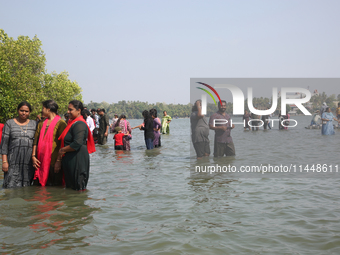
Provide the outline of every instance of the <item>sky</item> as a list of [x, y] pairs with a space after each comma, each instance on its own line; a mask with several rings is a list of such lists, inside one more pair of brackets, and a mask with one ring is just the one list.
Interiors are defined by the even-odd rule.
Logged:
[[[0, 0], [0, 27], [11, 37], [16, 38], [21, 34], [32, 38], [35, 34], [42, 42], [47, 61], [46, 66], [48, 72], [68, 72], [72, 81], [76, 80], [82, 89], [84, 103], [105, 101], [112, 104], [122, 100], [130, 101], [157, 102], [187, 104], [190, 100], [190, 78], [316, 78], [339, 78], [340, 54], [340, 35], [338, 27], [340, 23], [340, 0], [285, 0], [199, 1], [174, 0], [168, 1], [129, 0], [121, 1], [76, 1]], [[340, 86], [335, 88], [316, 88], [329, 94], [340, 94]]]

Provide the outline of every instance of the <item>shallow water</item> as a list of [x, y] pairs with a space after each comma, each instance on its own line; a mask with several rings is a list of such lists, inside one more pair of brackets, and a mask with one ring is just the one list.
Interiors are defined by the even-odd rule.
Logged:
[[[57, 187], [33, 187], [5, 190], [0, 190], [0, 238], [2, 253], [31, 254], [54, 254], [62, 252], [69, 254], [262, 254], [340, 254], [340, 209], [338, 197], [340, 182], [336, 174], [310, 178], [309, 174], [301, 176], [291, 175], [277, 175], [273, 178], [263, 177], [261, 173], [254, 176], [246, 174], [240, 176], [221, 174], [203, 178], [191, 178], [190, 171], [193, 164], [207, 164], [207, 159], [202, 163], [190, 154], [190, 142], [189, 119], [176, 119], [171, 122], [171, 134], [162, 136], [162, 148], [146, 152], [142, 132], [134, 131], [130, 152], [113, 151], [112, 133], [106, 146], [97, 146], [97, 152], [91, 155], [91, 173], [87, 192], [78, 192]], [[271, 131], [245, 132], [239, 127], [232, 131], [237, 156], [216, 161], [236, 165], [310, 163], [319, 163], [340, 164], [338, 155], [340, 132], [331, 137], [320, 136], [321, 130], [304, 130], [310, 118], [297, 116], [300, 125], [287, 131], [269, 130]], [[140, 124], [140, 120], [130, 120], [132, 126]], [[210, 156], [208, 164], [217, 162]]]

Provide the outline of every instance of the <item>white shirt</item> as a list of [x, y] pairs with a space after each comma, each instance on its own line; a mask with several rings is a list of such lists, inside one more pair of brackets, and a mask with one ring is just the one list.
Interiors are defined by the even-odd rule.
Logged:
[[95, 126], [94, 121], [92, 117], [88, 116], [86, 120], [87, 124], [88, 125], [90, 130], [91, 130], [91, 133], [95, 128]]
[[118, 119], [119, 118], [113, 118], [112, 123], [113, 127], [114, 126], [116, 122]]
[[95, 121], [96, 127], [99, 128], [99, 117], [96, 113], [94, 116], [96, 120]]

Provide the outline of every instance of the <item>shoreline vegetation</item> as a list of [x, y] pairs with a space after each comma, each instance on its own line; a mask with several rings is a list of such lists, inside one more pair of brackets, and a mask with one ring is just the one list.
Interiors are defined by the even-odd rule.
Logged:
[[159, 117], [163, 116], [163, 111], [165, 111], [173, 118], [185, 118], [190, 116], [191, 112], [192, 104], [188, 103], [189, 104], [178, 104], [154, 103], [154, 104], [146, 102], [134, 101], [127, 101], [123, 100], [116, 103], [110, 104], [106, 102], [97, 103], [92, 101], [84, 105], [89, 109], [93, 109], [104, 108], [109, 118], [113, 118], [116, 113], [119, 117], [122, 113], [129, 119], [143, 119], [142, 112], [145, 110], [156, 109]]
[[[145, 110], [149, 110], [155, 107], [160, 117], [164, 109], [172, 118], [186, 118], [190, 117], [193, 104], [190, 103], [186, 104], [176, 104], [156, 103], [152, 103], [137, 101], [127, 101], [123, 100], [116, 103], [109, 103], [104, 101], [100, 103], [90, 101], [92, 102], [84, 105], [89, 109], [93, 109], [104, 108], [109, 118], [113, 118], [115, 113], [119, 115], [125, 114], [128, 119], [142, 119], [142, 112]], [[328, 106], [330, 106], [333, 112], [334, 112], [337, 107], [337, 102], [340, 101], [340, 94], [336, 97], [335, 93], [328, 97], [324, 92], [312, 97], [310, 101], [311, 106], [306, 104], [303, 104], [311, 114], [320, 109], [323, 103], [326, 102]], [[271, 107], [271, 98], [253, 98], [253, 103], [256, 108], [260, 110], [264, 110]], [[217, 106], [212, 103], [207, 103], [207, 112], [206, 116], [209, 117], [218, 110]], [[233, 106], [232, 102], [227, 102], [227, 107], [226, 112], [233, 117]], [[275, 110], [274, 115], [278, 115], [281, 108], [281, 99], [279, 97], [276, 112]], [[298, 109], [296, 114], [291, 115], [293, 116], [305, 115]], [[245, 101], [244, 108], [245, 110], [249, 111], [247, 101]], [[287, 104], [287, 112], [289, 112], [292, 108]]]
[[54, 72], [48, 73], [46, 69], [46, 58], [42, 46], [42, 42], [35, 36], [31, 39], [27, 36], [19, 36], [16, 40], [8, 36], [3, 29], [0, 29], [0, 123], [5, 123], [6, 120], [14, 118], [17, 114], [16, 106], [23, 101], [29, 102], [32, 106], [31, 119], [35, 119], [37, 115], [41, 113], [42, 108], [41, 103], [46, 100], [53, 99], [59, 106], [59, 115], [67, 112], [68, 102], [75, 99], [82, 101], [82, 90], [78, 83], [69, 79], [69, 74], [65, 71], [58, 73]]

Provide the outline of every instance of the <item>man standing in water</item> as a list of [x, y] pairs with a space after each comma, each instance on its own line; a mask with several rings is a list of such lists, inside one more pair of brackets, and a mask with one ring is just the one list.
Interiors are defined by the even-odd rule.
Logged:
[[214, 157], [223, 157], [224, 155], [229, 156], [235, 156], [235, 149], [231, 135], [230, 136], [231, 130], [236, 126], [230, 124], [230, 116], [226, 112], [226, 101], [222, 100], [222, 105], [219, 101], [218, 106], [219, 110], [210, 117], [209, 124], [209, 128], [215, 131], [214, 148]]
[[100, 116], [99, 122], [98, 139], [98, 144], [104, 145], [105, 143], [106, 145], [107, 139], [109, 128], [109, 121], [108, 117], [105, 113], [105, 109], [100, 109], [98, 113]]
[[167, 116], [167, 112], [165, 111], [163, 111], [163, 115], [164, 115], [162, 118], [162, 124], [161, 122], [162, 128], [162, 134], [168, 134], [170, 133], [169, 124], [171, 122], [172, 118], [168, 115]]
[[[252, 119], [251, 123], [252, 127], [252, 131], [259, 130], [259, 126], [261, 125], [261, 121], [258, 121], [262, 118], [261, 117], [260, 115], [256, 115], [255, 113], [251, 113], [251, 119]], [[257, 109], [256, 107], [255, 109]]]

